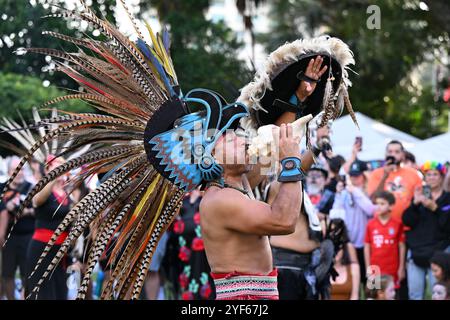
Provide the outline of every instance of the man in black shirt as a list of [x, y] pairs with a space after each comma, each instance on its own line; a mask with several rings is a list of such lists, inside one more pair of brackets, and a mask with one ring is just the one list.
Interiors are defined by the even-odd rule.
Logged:
[[[7, 237], [11, 230], [21, 201], [26, 195], [31, 188], [31, 184], [25, 181], [23, 173], [19, 173], [15, 180], [10, 186], [0, 204], [0, 247], [2, 247], [2, 277], [5, 293], [8, 300], [14, 300], [14, 294], [15, 284], [14, 279], [17, 268], [19, 266], [22, 283], [24, 283], [26, 254], [28, 245], [34, 230], [34, 210], [31, 208], [25, 208], [20, 219], [18, 219], [7, 242], [3, 248], [3, 246]], [[18, 160], [13, 160], [9, 163], [8, 174], [11, 175], [13, 171], [18, 164]]]

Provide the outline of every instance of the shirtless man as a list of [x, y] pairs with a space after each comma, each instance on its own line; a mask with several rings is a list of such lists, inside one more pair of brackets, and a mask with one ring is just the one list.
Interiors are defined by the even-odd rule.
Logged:
[[[332, 254], [332, 249], [331, 242], [326, 242], [326, 250], [320, 249], [323, 231], [323, 226], [313, 208], [309, 198], [304, 194], [304, 204], [298, 212], [297, 219], [294, 232], [287, 235], [275, 235], [270, 237], [270, 243], [272, 247], [274, 265], [278, 270], [278, 283], [279, 295], [281, 300], [293, 300], [316, 299], [319, 297], [319, 293], [323, 295], [327, 282], [328, 276], [327, 277], [329, 266], [321, 265], [319, 279], [317, 279], [318, 273], [316, 269], [319, 263], [331, 264]], [[266, 200], [269, 205], [273, 203], [280, 191], [280, 182], [274, 181], [270, 185]], [[327, 130], [322, 130], [318, 137], [327, 134]], [[324, 262], [324, 254], [328, 255]], [[310, 168], [303, 168], [307, 170]]]
[[[326, 243], [326, 250], [320, 250], [322, 231], [321, 224], [317, 216], [313, 211], [309, 198], [302, 199], [305, 203], [297, 213], [297, 217], [294, 232], [287, 235], [274, 235], [270, 238], [275, 266], [278, 270], [278, 286], [280, 299], [294, 300], [317, 299], [321, 290], [321, 284], [317, 282], [317, 272], [315, 268], [321, 261], [319, 280], [324, 277], [328, 279], [327, 267], [323, 265], [331, 262], [332, 252], [331, 243]], [[317, 130], [317, 141], [312, 150], [308, 150], [302, 157], [302, 168], [304, 172], [308, 171], [321, 151], [321, 142], [323, 138], [329, 136], [329, 128], [325, 126]], [[317, 79], [326, 71], [326, 66], [322, 67], [323, 60], [319, 58], [309, 64], [306, 73], [310, 78]], [[312, 94], [316, 84], [302, 81], [295, 93], [298, 99], [302, 101]], [[280, 184], [277, 180], [270, 184], [266, 201], [271, 206], [280, 191]], [[276, 125], [293, 122], [295, 118], [295, 114], [291, 112], [285, 112], [275, 121]], [[324, 260], [324, 254], [328, 254], [328, 258]]]
[[[293, 137], [291, 124], [280, 126], [279, 155], [280, 159], [298, 159], [291, 162], [291, 167], [284, 168], [279, 179], [286, 182], [280, 183], [279, 190], [271, 205], [256, 200], [252, 200], [243, 193], [242, 175], [250, 170], [250, 166], [246, 164], [245, 139], [232, 132], [227, 132], [215, 146], [214, 155], [217, 161], [224, 169], [223, 177], [225, 183], [223, 187], [218, 184], [210, 184], [207, 189], [200, 205], [201, 224], [206, 253], [211, 269], [216, 288], [216, 299], [278, 299], [277, 280], [277, 270], [273, 268], [271, 251], [268, 235], [284, 235], [294, 232], [302, 200], [301, 174], [296, 176], [290, 181], [284, 181], [285, 174], [296, 170], [300, 173], [300, 154], [299, 141]], [[233, 158], [232, 163], [223, 160]]]

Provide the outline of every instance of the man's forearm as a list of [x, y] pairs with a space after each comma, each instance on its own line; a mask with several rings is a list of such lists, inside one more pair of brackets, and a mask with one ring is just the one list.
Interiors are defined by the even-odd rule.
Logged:
[[384, 190], [384, 186], [386, 181], [388, 177], [388, 174], [384, 173], [384, 174], [380, 182], [375, 190], [370, 196], [371, 200], [375, 200], [373, 199], [376, 194]]
[[348, 174], [350, 170], [351, 165], [356, 159], [356, 154], [354, 153], [352, 153], [351, 157], [344, 163], [342, 167], [344, 171], [344, 172]]
[[293, 182], [281, 183], [279, 191], [274, 201], [271, 206], [273, 214], [281, 221], [293, 221], [295, 222], [299, 214], [302, 200], [302, 192], [301, 181], [297, 182]]

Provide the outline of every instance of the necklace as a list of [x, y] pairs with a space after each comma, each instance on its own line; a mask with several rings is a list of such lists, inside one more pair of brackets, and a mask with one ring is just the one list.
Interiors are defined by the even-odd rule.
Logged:
[[221, 189], [226, 188], [231, 188], [236, 190], [248, 196], [248, 191], [244, 189], [232, 186], [226, 183], [221, 184], [221, 183], [216, 182], [212, 181], [207, 184], [207, 187], [214, 186], [221, 188]]

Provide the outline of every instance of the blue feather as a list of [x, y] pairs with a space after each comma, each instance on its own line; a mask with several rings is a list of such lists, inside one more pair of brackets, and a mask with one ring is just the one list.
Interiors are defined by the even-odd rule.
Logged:
[[168, 31], [166, 27], [164, 25], [162, 32], [162, 36], [163, 44], [168, 55], [169, 55], [170, 43], [170, 36]]
[[138, 38], [137, 43], [138, 47], [143, 54], [148, 58], [155, 67], [171, 96], [174, 96], [175, 94], [169, 79], [163, 67], [159, 62], [158, 60], [151, 52], [148, 48], [146, 44], [142, 39]]

